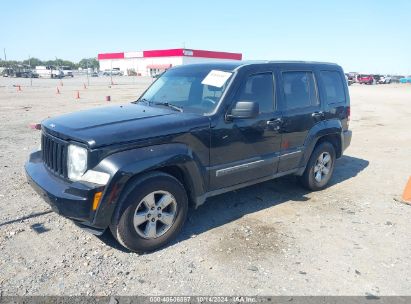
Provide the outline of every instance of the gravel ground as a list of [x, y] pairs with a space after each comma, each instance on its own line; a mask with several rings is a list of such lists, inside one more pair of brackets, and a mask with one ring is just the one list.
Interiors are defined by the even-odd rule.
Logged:
[[[152, 80], [144, 78], [119, 77], [114, 79], [115, 85], [109, 86], [110, 78], [91, 78], [89, 88], [83, 89], [83, 78], [64, 79], [59, 94], [55, 92], [60, 80], [34, 79], [32, 88], [28, 80], [0, 78], [0, 295], [226, 295], [230, 294], [269, 295], [411, 295], [411, 232], [410, 228], [411, 206], [399, 202], [404, 186], [411, 173], [411, 136], [409, 119], [411, 115], [411, 85], [351, 86], [353, 141], [345, 156], [337, 162], [337, 167], [330, 187], [320, 192], [310, 193], [297, 186], [294, 177], [286, 177], [215, 197], [199, 208], [189, 212], [189, 219], [180, 237], [168, 247], [150, 254], [142, 255], [128, 252], [119, 246], [108, 233], [98, 238], [83, 231], [66, 219], [54, 214], [26, 182], [23, 166], [29, 152], [39, 146], [40, 133], [28, 128], [29, 123], [42, 121], [46, 117], [107, 104], [105, 96], [110, 95], [113, 103], [132, 101]], [[81, 95], [79, 100], [74, 99], [77, 89]], [[17, 92], [16, 84], [20, 84], [23, 91]]]

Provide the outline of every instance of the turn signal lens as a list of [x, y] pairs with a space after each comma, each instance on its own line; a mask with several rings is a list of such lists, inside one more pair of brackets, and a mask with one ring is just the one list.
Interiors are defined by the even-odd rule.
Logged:
[[96, 192], [94, 196], [94, 198], [92, 206], [92, 210], [95, 211], [97, 209], [100, 202], [101, 196], [102, 196], [102, 192]]

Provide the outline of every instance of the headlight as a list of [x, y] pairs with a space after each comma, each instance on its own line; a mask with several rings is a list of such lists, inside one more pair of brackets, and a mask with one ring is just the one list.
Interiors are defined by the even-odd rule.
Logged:
[[67, 166], [68, 168], [68, 178], [74, 181], [76, 181], [80, 179], [87, 169], [87, 149], [74, 145], [69, 145], [68, 148]]

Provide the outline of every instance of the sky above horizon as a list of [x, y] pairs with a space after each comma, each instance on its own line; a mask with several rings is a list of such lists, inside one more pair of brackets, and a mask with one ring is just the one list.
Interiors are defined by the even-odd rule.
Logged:
[[1, 3], [0, 34], [0, 57], [4, 59], [3, 49], [6, 48], [7, 60], [24, 60], [30, 56], [44, 60], [60, 58], [78, 62], [81, 58], [96, 57], [98, 53], [177, 48], [189, 48], [242, 53], [245, 60], [306, 60], [336, 62], [347, 71], [411, 75], [411, 1], [406, 0], [388, 1], [356, 1], [352, 0], [338, 1], [315, 0], [273, 1], [212, 0], [202, 1], [174, 0], [141, 1], [123, 0], [116, 1], [102, 0], [40, 1], [6, 0]]

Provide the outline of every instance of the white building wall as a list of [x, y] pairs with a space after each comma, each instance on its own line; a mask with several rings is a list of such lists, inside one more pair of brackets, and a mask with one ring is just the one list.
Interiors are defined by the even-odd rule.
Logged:
[[112, 59], [100, 60], [100, 70], [104, 71], [105, 70], [110, 70], [113, 68], [119, 68], [127, 76], [127, 69], [133, 69], [137, 74], [141, 74], [141, 76], [149, 76], [149, 70], [147, 67], [151, 65], [166, 65], [171, 64], [172, 68], [174, 66], [183, 65], [183, 57], [156, 57], [148, 58], [132, 58], [116, 59]]
[[183, 59], [183, 64], [193, 64], [198, 63], [217, 62], [221, 62], [234, 61], [238, 62], [238, 60], [228, 59], [209, 58], [196, 57], [192, 57], [184, 56]]
[[126, 72], [128, 63], [125, 59], [106, 59], [104, 60], [100, 60], [100, 69], [101, 71], [115, 69], [113, 68], [118, 68], [122, 71]]
[[177, 56], [173, 57], [150, 57], [146, 58], [140, 57], [130, 57], [122, 59], [110, 59], [100, 60], [100, 71], [109, 70], [113, 68], [118, 68], [127, 76], [127, 70], [132, 69], [138, 74], [142, 76], [149, 76], [149, 70], [147, 67], [151, 65], [166, 65], [171, 64], [172, 67], [181, 65], [185, 64], [189, 64], [211, 62], [236, 61], [238, 60], [210, 58], [193, 57], [183, 56]]

